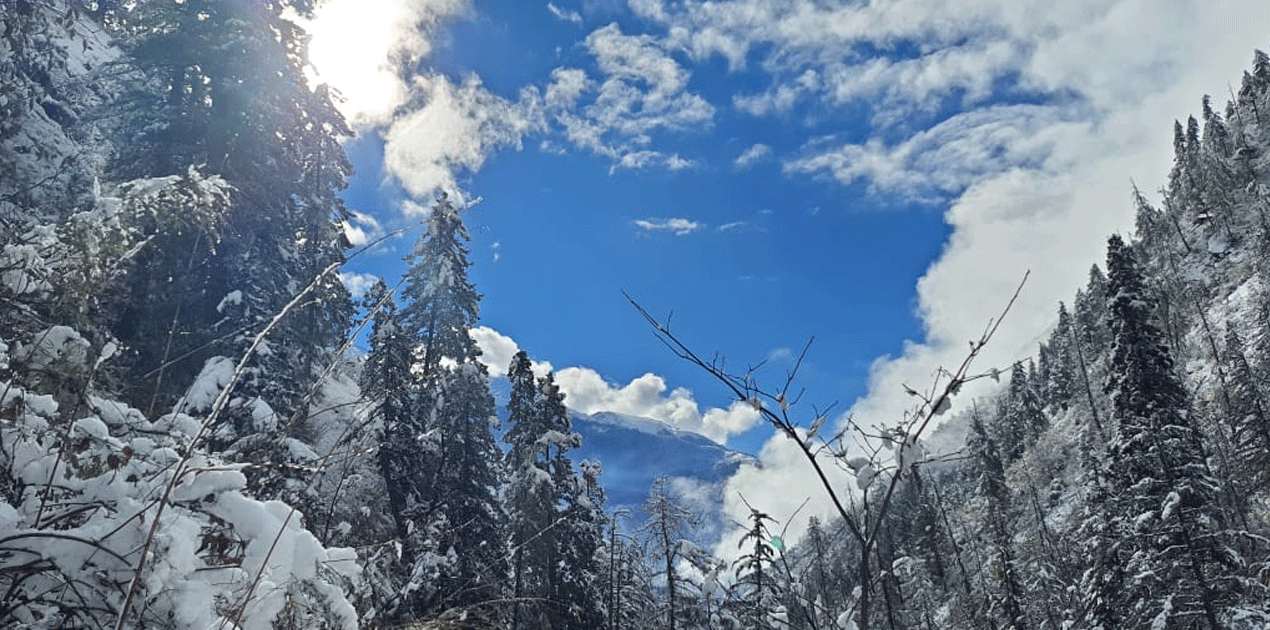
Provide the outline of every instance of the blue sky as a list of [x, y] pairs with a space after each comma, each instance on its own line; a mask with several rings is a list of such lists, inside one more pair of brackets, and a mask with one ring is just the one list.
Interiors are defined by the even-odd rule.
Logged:
[[[726, 509], [743, 515], [740, 493], [773, 514], [791, 513], [816, 489], [804, 487], [808, 470], [788, 443], [756, 428], [753, 411], [729, 402], [720, 387], [664, 351], [620, 294], [625, 289], [656, 313], [674, 312], [675, 330], [706, 354], [717, 350], [738, 367], [771, 357], [770, 378], [781, 379], [792, 351], [817, 336], [803, 377], [809, 394], [795, 413], [811, 419], [810, 404], [836, 403], [864, 424], [894, 422], [913, 404], [901, 385], [927, 386], [940, 365], [955, 365], [1029, 270], [1028, 286], [979, 365], [986, 370], [1028, 356], [1047, 332], [1059, 300], [1069, 299], [1101, 254], [1106, 234], [1131, 228], [1130, 180], [1155, 191], [1170, 168], [1172, 121], [1197, 111], [1203, 93], [1221, 101], [1259, 47], [1270, 45], [1270, 15], [1257, 0], [972, 0], [938, 4], [922, 0], [551, 0], [328, 0], [314, 23], [313, 66], [349, 98], [342, 108], [360, 132], [349, 148], [358, 172], [347, 197], [351, 208], [371, 215], [352, 227], [371, 236], [415, 223], [438, 190], [475, 203], [466, 217], [473, 236], [473, 277], [484, 295], [483, 328], [473, 332], [496, 365], [518, 346], [553, 366], [572, 405], [650, 415], [757, 453], [764, 467], [741, 471], [728, 484]], [[359, 259], [345, 271], [350, 287], [374, 275], [395, 279], [415, 231]]]

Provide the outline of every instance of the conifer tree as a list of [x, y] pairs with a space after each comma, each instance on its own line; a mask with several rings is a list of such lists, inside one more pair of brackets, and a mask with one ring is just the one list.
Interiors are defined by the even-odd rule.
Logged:
[[1230, 396], [1234, 417], [1230, 418], [1240, 462], [1250, 473], [1251, 480], [1255, 486], [1265, 488], [1270, 482], [1270, 411], [1246, 356], [1242, 339], [1233, 327], [1228, 330], [1225, 347], [1225, 362], [1229, 369]]
[[1066, 409], [1075, 391], [1075, 375], [1077, 359], [1074, 355], [1072, 330], [1073, 324], [1072, 318], [1064, 304], [1060, 302], [1057, 318], [1057, 323], [1048, 343], [1050, 362], [1047, 382], [1045, 389], [1045, 403]]
[[115, 154], [107, 174], [118, 180], [184, 175], [192, 169], [225, 179], [234, 193], [222, 230], [188, 229], [176, 213], [137, 226], [153, 240], [140, 251], [129, 285], [127, 308], [116, 323], [115, 334], [135, 350], [129, 398], [144, 409], [166, 408], [211, 356], [239, 356], [255, 333], [298, 293], [313, 282], [312, 297], [278, 325], [265, 352], [258, 352], [240, 387], [240, 398], [248, 403], [232, 410], [238, 425], [225, 441], [270, 428], [252, 420], [262, 416], [252, 399], [259, 398], [287, 425], [304, 414], [303, 401], [318, 365], [326, 362], [345, 333], [352, 313], [351, 298], [333, 273], [320, 273], [343, 260], [346, 241], [341, 224], [347, 214], [337, 195], [351, 169], [339, 140], [351, 133], [325, 89], [309, 89], [302, 69], [307, 65], [304, 31], [285, 14], [306, 7], [281, 0], [230, 3], [193, 0], [177, 3], [108, 3], [102, 17], [126, 55], [121, 72], [134, 88], [112, 105], [119, 115], [101, 118], [132, 128], [105, 130], [137, 137]]
[[380, 459], [386, 485], [398, 488], [400, 504], [390, 508], [403, 515], [407, 532], [403, 553], [406, 572], [402, 615], [418, 617], [453, 608], [471, 608], [496, 617], [502, 612], [494, 602], [499, 599], [506, 572], [505, 517], [498, 494], [503, 482], [502, 456], [493, 437], [496, 416], [486, 370], [477, 360], [480, 352], [468, 331], [476, 324], [479, 296], [467, 277], [467, 235], [456, 208], [444, 196], [434, 205], [426, 227], [411, 253], [401, 296], [409, 302], [399, 314], [403, 334], [414, 342], [411, 369], [416, 400], [411, 414], [396, 428], [386, 426], [384, 446], [392, 455]]
[[1027, 626], [1022, 607], [1023, 597], [1011, 542], [1010, 491], [1005, 481], [1004, 462], [995, 442], [989, 435], [976, 415], [972, 421], [971, 433], [967, 445], [973, 457], [978, 480], [978, 490], [986, 500], [986, 517], [992, 549], [991, 571], [996, 583], [989, 596], [994, 613], [1002, 618], [1004, 629], [1020, 629]]
[[774, 564], [776, 560], [775, 551], [770, 542], [772, 536], [767, 524], [776, 522], [771, 516], [751, 507], [750, 525], [739, 544], [741, 548], [749, 547], [748, 552], [742, 555], [733, 565], [737, 575], [736, 598], [739, 604], [741, 619], [746, 628], [762, 629], [774, 626], [772, 616], [776, 610], [781, 594], [777, 586]]
[[[415, 339], [401, 326], [394, 301], [386, 284], [381, 279], [365, 294], [363, 306], [375, 310], [369, 341], [370, 347], [360, 378], [361, 394], [370, 406], [372, 421], [381, 428], [379, 455], [381, 471], [421, 469], [423, 464], [415, 460], [422, 450], [413, 447], [411, 436], [421, 436], [426, 431], [414, 405], [415, 384], [410, 373]], [[418, 492], [406, 475], [385, 475], [390, 507], [398, 538], [403, 541], [409, 540], [411, 522], [405, 510], [407, 496]], [[415, 549], [406, 549], [405, 553], [412, 556]]]
[[546, 445], [540, 440], [546, 434], [545, 417], [540, 411], [539, 391], [528, 355], [521, 350], [514, 356], [508, 372], [511, 389], [507, 407], [508, 428], [503, 439], [509, 446], [505, 459], [505, 466], [509, 476], [506, 494], [511, 552], [512, 629], [539, 627], [544, 602], [549, 594], [547, 566], [551, 559], [551, 527], [554, 518], [552, 484]]
[[1162, 628], [1219, 627], [1217, 616], [1224, 589], [1218, 581], [1214, 563], [1220, 562], [1219, 516], [1214, 500], [1217, 485], [1208, 471], [1204, 446], [1190, 421], [1188, 395], [1173, 370], [1173, 363], [1160, 332], [1151, 320], [1152, 302], [1145, 289], [1142, 272], [1130, 248], [1116, 235], [1108, 241], [1108, 255], [1110, 328], [1113, 336], [1112, 359], [1106, 389], [1111, 397], [1115, 427], [1109, 476], [1113, 507], [1112, 518], [1117, 541], [1109, 551], [1124, 567], [1125, 582], [1119, 593], [1103, 593], [1102, 597], [1120, 602], [1127, 627], [1146, 627], [1154, 623]]

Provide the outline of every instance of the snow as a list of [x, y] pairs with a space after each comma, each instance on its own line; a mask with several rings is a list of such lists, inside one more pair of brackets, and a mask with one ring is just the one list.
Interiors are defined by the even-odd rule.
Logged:
[[1176, 491], [1172, 491], [1167, 496], [1161, 510], [1160, 517], [1161, 521], [1167, 521], [1175, 509], [1181, 503], [1181, 497]]
[[235, 363], [227, 357], [217, 356], [207, 360], [204, 366], [192, 385], [188, 389], [174, 411], [181, 412], [196, 412], [209, 410], [221, 392], [231, 381], [235, 367]]
[[872, 484], [878, 473], [871, 464], [864, 464], [856, 473], [856, 485], [861, 490], [867, 490]]
[[14, 352], [14, 356], [24, 361], [29, 369], [35, 371], [46, 371], [51, 364], [58, 363], [70, 367], [85, 365], [90, 344], [72, 328], [58, 325], [47, 328], [33, 336], [34, 341], [31, 346], [23, 346]]
[[72, 435], [81, 434], [102, 440], [109, 438], [109, 432], [105, 423], [100, 418], [89, 416], [75, 421], [72, 427]]
[[240, 290], [234, 290], [229, 293], [220, 301], [216, 307], [216, 311], [219, 313], [224, 313], [225, 308], [229, 306], [236, 306], [241, 305], [243, 298], [243, 292]]

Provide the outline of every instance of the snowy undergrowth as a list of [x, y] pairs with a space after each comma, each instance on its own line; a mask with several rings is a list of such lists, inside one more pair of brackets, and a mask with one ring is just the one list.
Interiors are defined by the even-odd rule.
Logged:
[[[181, 469], [163, 513], [124, 627], [267, 629], [278, 626], [357, 628], [357, 617], [345, 591], [359, 579], [359, 567], [352, 549], [324, 548], [286, 503], [249, 498], [242, 468], [195, 449], [183, 468], [177, 465], [201, 421], [179, 412], [149, 421], [140, 411], [113, 400], [88, 394], [73, 408], [8, 380], [0, 380], [0, 460], [12, 481], [0, 494], [0, 571], [17, 576], [0, 606], [21, 628], [114, 627], [165, 489]], [[0, 344], [0, 366], [46, 366], [53, 361], [88, 372], [89, 343], [68, 327], [55, 327], [21, 343]]]

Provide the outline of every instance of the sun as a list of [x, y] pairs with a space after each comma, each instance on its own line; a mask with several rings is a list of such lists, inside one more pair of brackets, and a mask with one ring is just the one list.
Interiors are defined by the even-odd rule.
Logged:
[[387, 122], [394, 108], [404, 100], [407, 87], [397, 73], [393, 59], [404, 54], [414, 56], [422, 42], [420, 34], [408, 35], [410, 22], [405, 3], [391, 0], [329, 0], [316, 9], [313, 19], [300, 21], [302, 25], [310, 34], [308, 79], [315, 85], [327, 84], [340, 94], [340, 111], [354, 126], [372, 126]]

